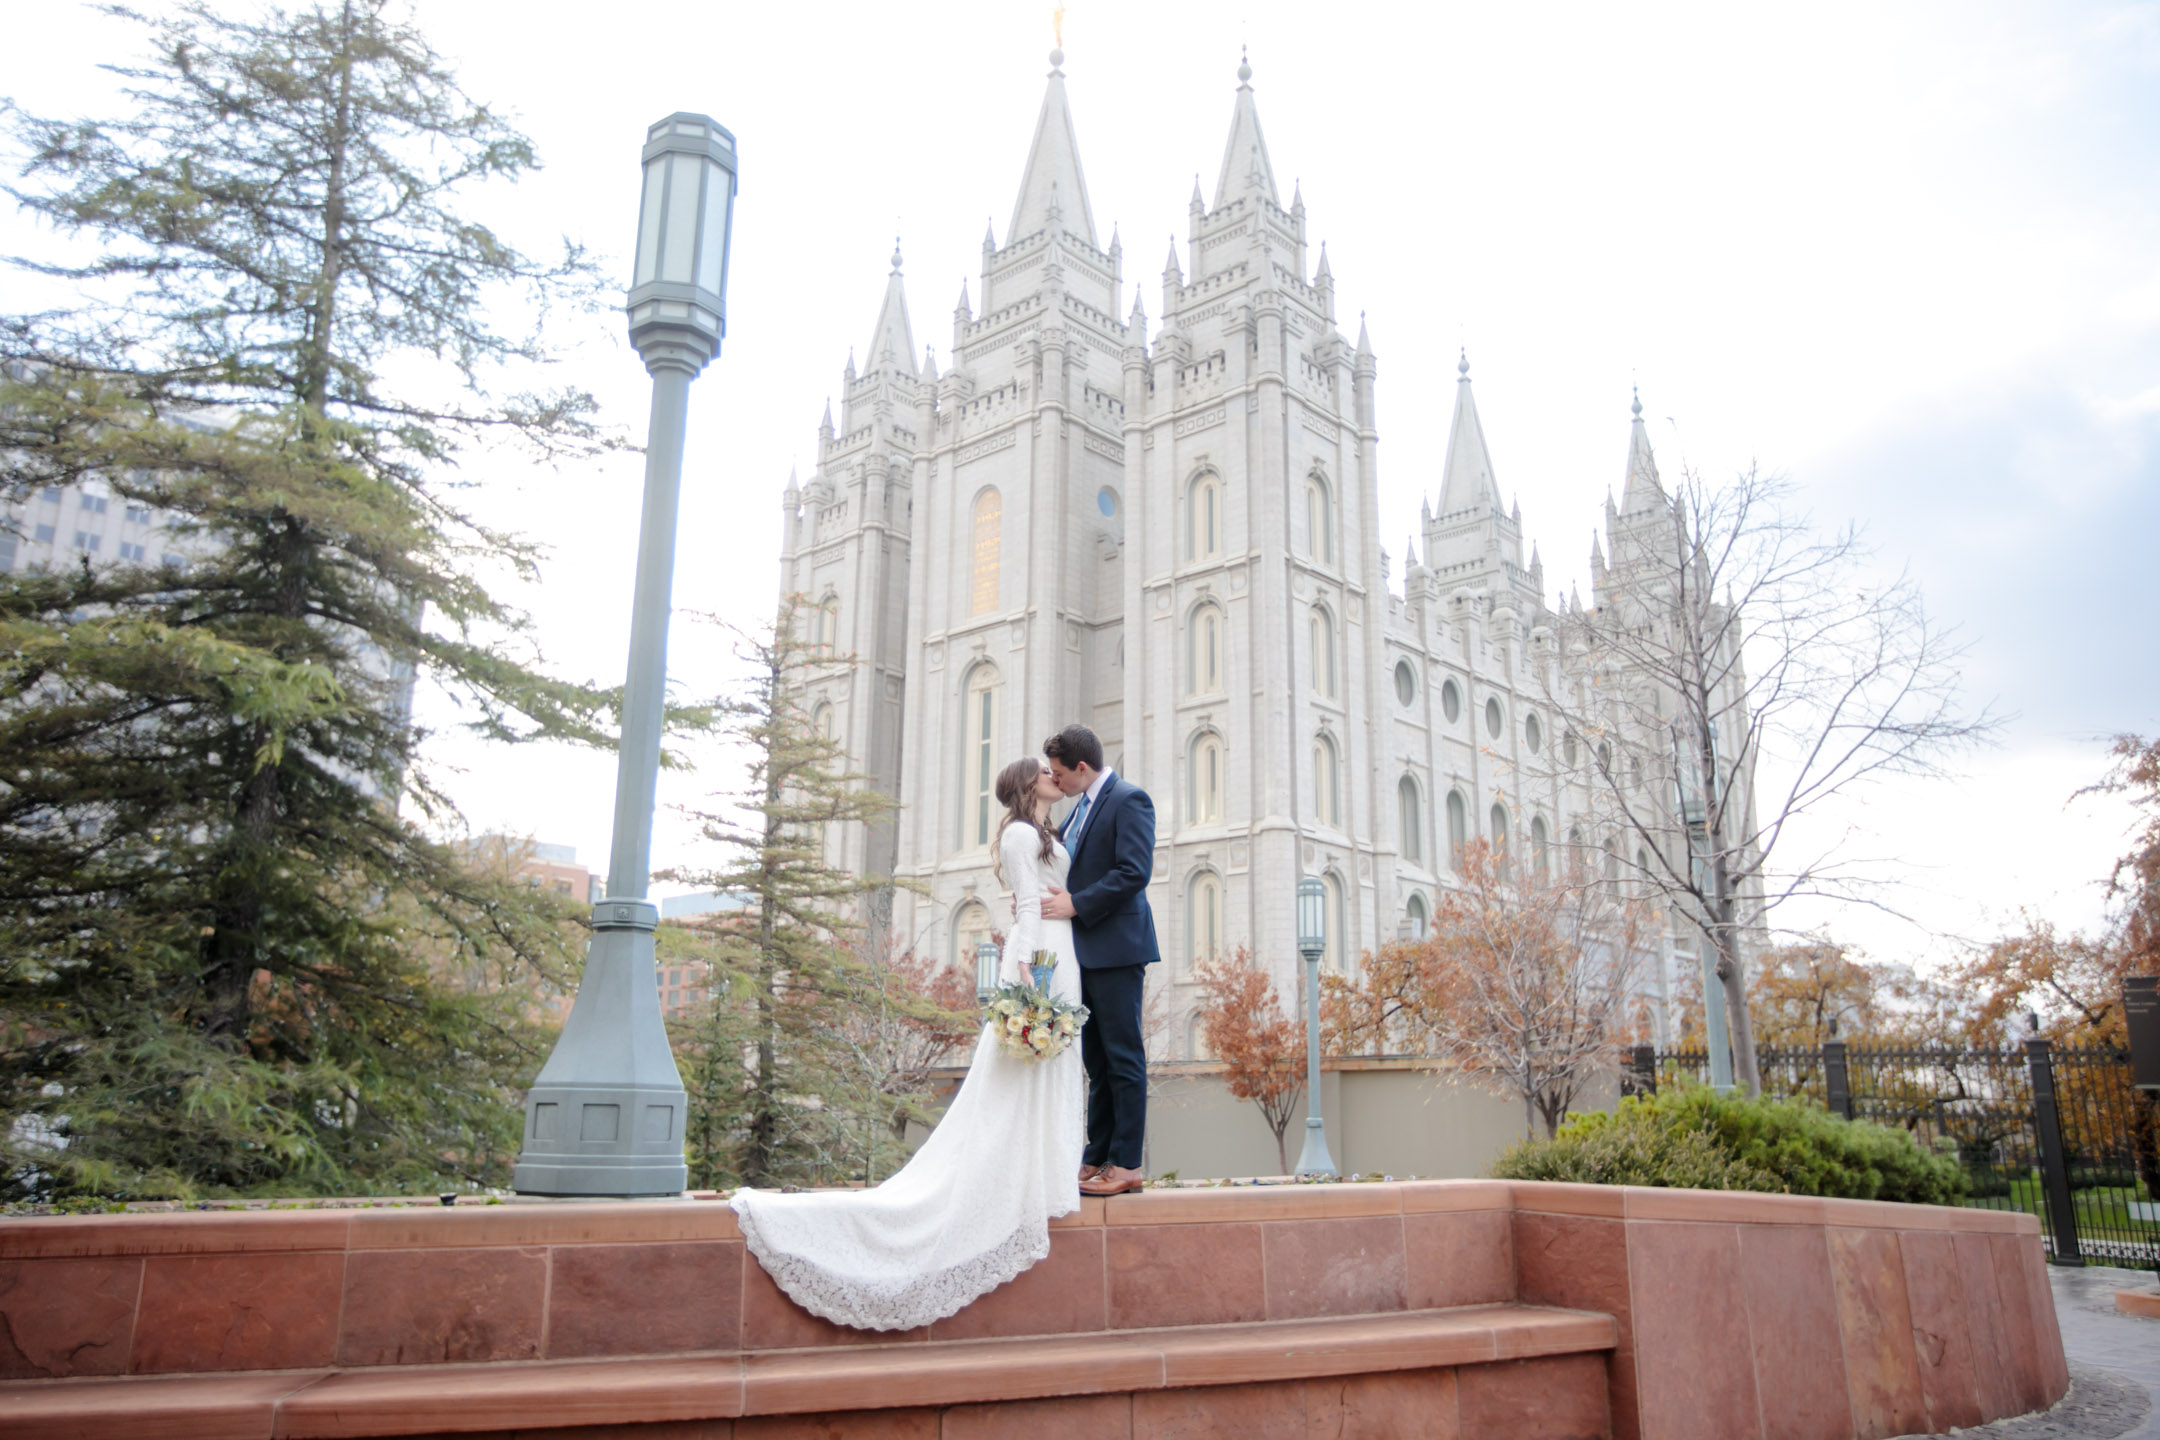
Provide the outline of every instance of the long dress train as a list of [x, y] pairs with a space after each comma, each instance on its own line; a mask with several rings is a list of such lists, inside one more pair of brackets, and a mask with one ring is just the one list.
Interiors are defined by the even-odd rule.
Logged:
[[[947, 1316], [1048, 1256], [1048, 1219], [1078, 1210], [1077, 1168], [1084, 1140], [1085, 1080], [1077, 1042], [1053, 1059], [1038, 1062], [1008, 1055], [984, 1027], [958, 1094], [929, 1137], [902, 1169], [873, 1190], [794, 1193], [740, 1189], [731, 1200], [749, 1249], [784, 1292], [810, 1312], [851, 1328], [907, 1330]], [[1049, 884], [1064, 885], [1070, 857], [1061, 845], [1043, 862], [1034, 828], [1014, 824], [1001, 837], [1000, 858], [1018, 907], [1000, 962], [1000, 980], [1022, 980], [1030, 953], [1041, 948], [1057, 952], [1052, 994], [1079, 1003], [1079, 973], [1070, 920], [1042, 920], [1039, 905]]]

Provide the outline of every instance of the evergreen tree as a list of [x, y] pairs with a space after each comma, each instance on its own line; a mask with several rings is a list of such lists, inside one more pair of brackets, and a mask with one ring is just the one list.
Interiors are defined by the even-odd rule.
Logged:
[[133, 113], [107, 122], [8, 117], [27, 159], [13, 197], [69, 240], [69, 263], [13, 262], [65, 281], [83, 300], [71, 309], [0, 317], [0, 500], [82, 483], [170, 517], [188, 565], [117, 564], [0, 578], [0, 1118], [16, 1192], [141, 1194], [502, 1182], [516, 1142], [518, 1090], [542, 1057], [524, 977], [566, 978], [565, 906], [435, 839], [458, 818], [423, 764], [408, 701], [417, 674], [450, 692], [482, 736], [608, 744], [616, 696], [546, 674], [524, 620], [475, 578], [487, 566], [534, 576], [537, 552], [463, 513], [445, 476], [462, 450], [500, 434], [566, 454], [601, 445], [583, 394], [491, 398], [486, 381], [547, 357], [534, 316], [593, 304], [599, 282], [580, 252], [534, 260], [456, 207], [461, 189], [535, 168], [527, 139], [465, 94], [422, 36], [375, 0], [332, 1], [240, 20], [200, 2], [145, 19], [150, 58], [120, 73]]
[[847, 772], [843, 747], [819, 730], [803, 701], [806, 680], [850, 664], [807, 643], [801, 634], [804, 606], [790, 601], [771, 630], [743, 641], [750, 673], [738, 691], [715, 706], [727, 734], [749, 757], [748, 781], [723, 809], [692, 812], [725, 857], [716, 869], [672, 871], [668, 877], [746, 900], [700, 927], [711, 1001], [685, 1039], [692, 1185], [707, 1186], [801, 1184], [883, 1176], [899, 1163], [908, 1122], [928, 1120], [925, 1049], [941, 1049], [974, 1026], [955, 1019], [963, 1000], [912, 967], [883, 954], [883, 935], [868, 920], [892, 879], [857, 876], [833, 862], [830, 849], [850, 827], [878, 824], [889, 816], [892, 803], [862, 775]]

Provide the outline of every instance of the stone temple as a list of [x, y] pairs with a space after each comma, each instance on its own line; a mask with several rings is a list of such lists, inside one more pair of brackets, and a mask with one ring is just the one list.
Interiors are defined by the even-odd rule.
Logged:
[[[1281, 196], [1245, 63], [1211, 197], [1194, 185], [1183, 248], [1172, 241], [1153, 318], [1114, 233], [1105, 248], [1093, 213], [1057, 51], [1005, 234], [985, 233], [978, 285], [961, 288], [945, 367], [916, 343], [897, 254], [861, 369], [849, 358], [837, 425], [828, 402], [812, 477], [785, 487], [781, 592], [801, 597], [808, 638], [846, 663], [811, 662], [803, 678], [814, 718], [899, 805], [889, 825], [828, 839], [848, 867], [909, 882], [891, 898], [891, 943], [962, 965], [1008, 912], [990, 866], [996, 772], [1075, 719], [1096, 729], [1116, 770], [1152, 793], [1159, 823], [1151, 901], [1166, 963], [1157, 974], [1166, 1058], [1197, 1055], [1195, 961], [1243, 945], [1290, 982], [1297, 878], [1322, 876], [1330, 901], [1328, 963], [1342, 967], [1381, 943], [1421, 933], [1459, 845], [1474, 837], [1544, 855], [1547, 847], [1633, 845], [1598, 815], [1593, 771], [1543, 699], [1578, 685], [1590, 657], [1561, 654], [1555, 628], [1580, 602], [1548, 603], [1541, 561], [1499, 489], [1463, 362], [1441, 473], [1412, 478], [1430, 497], [1397, 590], [1379, 537], [1377, 360], [1361, 319], [1354, 342], [1341, 332], [1326, 249], [1312, 245], [1302, 195]], [[1647, 541], [1675, 524], [1637, 406], [1618, 501], [1591, 558], [1594, 593]], [[1673, 978], [1692, 969], [1693, 927], [1680, 925], [1645, 971], [1659, 1031]]]

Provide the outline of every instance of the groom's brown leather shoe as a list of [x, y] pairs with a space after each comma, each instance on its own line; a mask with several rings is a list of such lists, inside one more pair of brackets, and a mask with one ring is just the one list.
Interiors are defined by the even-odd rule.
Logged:
[[1097, 1176], [1103, 1167], [1092, 1164], [1084, 1163], [1079, 1167], [1078, 1178], [1083, 1185]]
[[1104, 1166], [1090, 1179], [1083, 1182], [1080, 1187], [1082, 1194], [1093, 1196], [1107, 1196], [1142, 1190], [1144, 1186], [1144, 1175], [1140, 1170], [1114, 1166]]

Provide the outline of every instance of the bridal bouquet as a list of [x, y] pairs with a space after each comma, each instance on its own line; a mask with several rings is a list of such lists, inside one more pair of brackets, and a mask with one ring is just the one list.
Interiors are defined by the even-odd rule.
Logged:
[[1027, 1060], [1047, 1060], [1063, 1052], [1078, 1034], [1090, 1014], [1086, 1008], [1050, 995], [1050, 982], [1058, 961], [1056, 951], [1038, 950], [1030, 954], [1030, 982], [1008, 982], [998, 987], [987, 1000], [987, 1017], [1004, 1051]]

